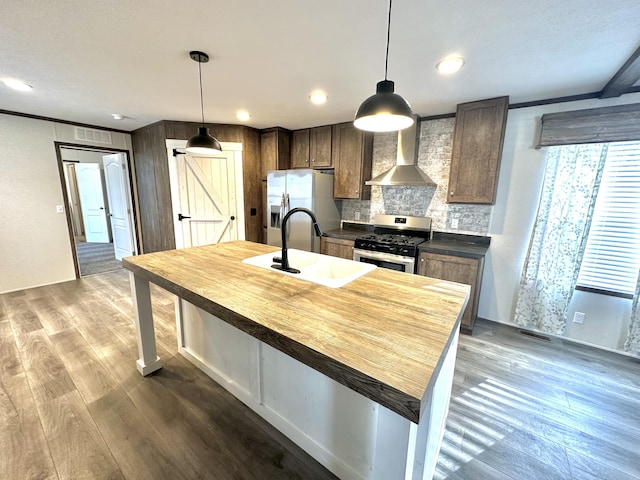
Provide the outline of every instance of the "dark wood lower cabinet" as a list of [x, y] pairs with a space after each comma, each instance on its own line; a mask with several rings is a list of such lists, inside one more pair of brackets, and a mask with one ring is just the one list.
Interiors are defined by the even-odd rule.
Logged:
[[354, 242], [355, 241], [330, 237], [321, 237], [321, 254], [334, 256], [351, 260], [353, 259]]
[[469, 301], [461, 319], [461, 331], [465, 333], [472, 333], [477, 315], [480, 290], [483, 268], [484, 258], [470, 258], [427, 252], [421, 252], [419, 257], [418, 270], [418, 274], [434, 278], [470, 285], [471, 289]]

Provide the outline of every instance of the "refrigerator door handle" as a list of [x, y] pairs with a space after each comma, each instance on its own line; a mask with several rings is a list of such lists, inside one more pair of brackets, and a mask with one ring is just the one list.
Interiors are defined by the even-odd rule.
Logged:
[[[285, 210], [284, 214], [286, 215], [290, 210], [290, 198], [288, 192], [285, 197]], [[289, 228], [290, 229], [285, 232], [286, 234], [287, 240], [290, 240], [290, 233], [291, 229]]]

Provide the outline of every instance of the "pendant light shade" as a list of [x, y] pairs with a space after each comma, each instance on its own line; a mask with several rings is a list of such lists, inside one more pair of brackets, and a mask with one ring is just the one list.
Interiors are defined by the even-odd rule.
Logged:
[[356, 113], [354, 122], [354, 126], [362, 130], [377, 132], [385, 132], [401, 130], [410, 127], [414, 122], [413, 112], [408, 102], [401, 96], [394, 92], [394, 82], [387, 79], [389, 44], [392, 0], [389, 0], [389, 7], [386, 52], [385, 61], [385, 79], [377, 83], [376, 94], [368, 98], [361, 104]]
[[222, 148], [220, 142], [209, 133], [209, 129], [205, 127], [203, 101], [202, 81], [201, 72], [201, 64], [209, 61], [209, 57], [206, 53], [198, 51], [190, 51], [190, 58], [199, 63], [198, 64], [200, 91], [200, 98], [202, 121], [202, 127], [198, 127], [198, 133], [190, 138], [187, 143], [186, 149], [187, 153], [208, 155], [222, 153]]
[[221, 153], [222, 148], [218, 140], [210, 135], [208, 127], [198, 127], [198, 134], [190, 138], [187, 143], [186, 149], [188, 153], [203, 154]]
[[376, 94], [369, 97], [361, 104], [357, 111], [354, 123], [355, 127], [365, 131], [382, 132], [386, 132], [400, 130], [407, 128], [414, 123], [412, 109], [406, 100], [401, 96], [394, 92], [394, 82], [389, 80], [384, 80], [377, 83]]

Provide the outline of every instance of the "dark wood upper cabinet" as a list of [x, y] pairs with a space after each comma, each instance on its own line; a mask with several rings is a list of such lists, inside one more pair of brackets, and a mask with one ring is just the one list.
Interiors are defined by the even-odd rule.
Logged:
[[268, 171], [273, 170], [277, 170], [288, 169], [290, 165], [291, 131], [276, 127], [271, 129], [261, 131], [261, 156], [263, 180], [266, 180]]
[[331, 149], [332, 151], [332, 125], [325, 126], [293, 131], [292, 137], [291, 168], [330, 168], [332, 164]]
[[494, 204], [506, 124], [509, 100], [508, 96], [461, 104], [457, 107], [448, 192], [448, 203]]
[[343, 199], [354, 199], [369, 200], [372, 188], [364, 183], [371, 178], [373, 151], [373, 134], [364, 132], [354, 127], [352, 122], [333, 125], [333, 149], [332, 154], [335, 171], [334, 180], [334, 198]]
[[310, 129], [310, 150], [311, 168], [328, 168], [332, 166], [332, 126], [329, 125]]
[[297, 130], [292, 132], [291, 155], [291, 168], [309, 168], [309, 154], [310, 150], [309, 141], [309, 129], [305, 129], [301, 130]]

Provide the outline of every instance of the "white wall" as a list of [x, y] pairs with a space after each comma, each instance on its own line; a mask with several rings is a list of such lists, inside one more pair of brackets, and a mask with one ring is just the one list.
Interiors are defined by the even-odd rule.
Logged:
[[[496, 204], [493, 209], [489, 235], [493, 238], [486, 261], [479, 306], [479, 317], [512, 325], [518, 286], [538, 205], [545, 166], [545, 149], [535, 150], [541, 114], [640, 102], [640, 94], [631, 94], [616, 99], [580, 101], [509, 110], [500, 173]], [[569, 307], [569, 320], [575, 311], [586, 312], [584, 325], [569, 323], [565, 336], [578, 341], [610, 349], [622, 351], [628, 325], [631, 301], [613, 297], [577, 291]]]
[[65, 214], [56, 214], [56, 205], [63, 205], [62, 183], [59, 175], [54, 143], [56, 141], [131, 150], [130, 135], [112, 132], [112, 144], [108, 145], [75, 140], [74, 126], [10, 115], [0, 114], [0, 146], [2, 150], [0, 157], [0, 204], [2, 208], [0, 231], [0, 293], [75, 279], [71, 244]]

